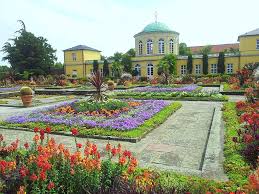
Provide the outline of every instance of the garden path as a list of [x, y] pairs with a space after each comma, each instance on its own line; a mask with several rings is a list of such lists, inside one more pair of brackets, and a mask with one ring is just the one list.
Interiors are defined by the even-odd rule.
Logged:
[[[183, 107], [171, 116], [161, 125], [150, 133], [143, 139], [139, 142], [135, 143], [124, 142], [120, 142], [124, 148], [130, 150], [134, 153], [142, 167], [152, 167], [162, 169], [174, 170], [190, 174], [203, 175], [202, 169], [203, 163], [205, 163], [204, 157], [207, 145], [207, 139], [209, 130], [211, 126], [212, 120], [214, 113], [214, 108], [219, 108], [222, 104], [218, 102], [192, 102], [182, 101]], [[213, 162], [216, 162], [214, 171], [205, 175], [211, 178], [221, 179], [225, 179], [222, 166], [223, 154], [222, 155], [223, 135], [224, 134], [220, 133], [217, 136], [221, 143], [218, 143], [220, 147], [219, 151], [214, 157]], [[23, 145], [25, 141], [31, 142], [34, 133], [30, 132], [0, 129], [0, 134], [3, 134], [7, 142], [11, 142], [17, 138], [21, 140], [21, 145]], [[22, 108], [0, 107], [0, 119], [4, 119], [8, 116], [23, 112], [24, 110], [29, 111], [39, 108], [40, 107], [35, 107], [23, 109]], [[74, 149], [74, 138], [65, 136], [55, 135], [51, 135], [59, 142], [61, 142], [72, 149]], [[91, 139], [91, 141], [97, 144], [99, 148], [104, 148], [108, 140], [103, 140]], [[78, 138], [79, 142], [84, 143], [87, 138]], [[118, 142], [110, 141], [113, 144], [117, 146]], [[220, 122], [221, 124], [221, 118], [219, 118]], [[222, 127], [220, 129], [222, 132]]]

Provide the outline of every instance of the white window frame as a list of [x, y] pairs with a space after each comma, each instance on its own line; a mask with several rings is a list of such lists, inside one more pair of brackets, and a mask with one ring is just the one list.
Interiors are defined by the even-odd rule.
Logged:
[[233, 74], [233, 64], [227, 64], [227, 74]]
[[147, 75], [148, 77], [153, 76], [154, 70], [154, 68], [153, 63], [152, 65], [151, 63], [147, 65]]
[[181, 72], [181, 75], [186, 75], [187, 73], [187, 65], [181, 65], [181, 70], [180, 68]]
[[136, 72], [137, 70], [137, 73], [138, 71], [137, 76], [141, 76], [141, 65], [140, 64], [136, 64], [134, 68]]
[[201, 73], [201, 64], [196, 64], [195, 67], [195, 73], [196, 75], [200, 75]]
[[77, 76], [77, 70], [72, 70], [72, 76], [75, 75]]
[[76, 58], [76, 53], [72, 53], [72, 60], [75, 61], [76, 61], [77, 57]]
[[139, 51], [139, 55], [142, 55], [143, 53], [143, 45], [142, 41], [139, 41], [139, 46], [138, 44]]
[[257, 39], [256, 42], [256, 49], [259, 50], [259, 39]]
[[169, 46], [170, 53], [173, 53], [174, 51], [174, 43], [173, 39], [170, 39]]
[[164, 39], [159, 39], [158, 47], [159, 49], [159, 54], [164, 54]]
[[211, 74], [217, 74], [218, 72], [218, 65], [216, 64], [211, 64]]
[[153, 54], [153, 42], [150, 38], [148, 41], [147, 39], [147, 54], [150, 55], [148, 54]]

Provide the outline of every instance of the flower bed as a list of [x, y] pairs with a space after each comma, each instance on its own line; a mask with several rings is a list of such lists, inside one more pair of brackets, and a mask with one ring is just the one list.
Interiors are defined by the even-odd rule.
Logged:
[[[54, 125], [53, 127], [54, 131], [67, 131], [71, 126], [78, 127], [81, 135], [98, 135], [109, 136], [109, 135], [121, 137], [129, 137], [133, 138], [140, 137], [149, 131], [165, 121], [165, 119], [171, 115], [176, 110], [181, 107], [181, 103], [171, 103], [167, 101], [159, 100], [149, 100], [145, 101], [126, 101], [127, 106], [118, 108], [115, 110], [100, 109], [95, 111], [89, 111], [89, 108], [84, 111], [77, 109], [83, 101], [68, 103], [64, 103], [60, 106], [51, 107], [43, 110], [38, 110], [28, 114], [13, 116], [6, 119], [2, 124], [9, 127], [21, 127], [32, 128], [36, 125], [45, 126], [50, 125]], [[114, 101], [110, 104], [116, 104]]]
[[162, 194], [166, 193], [219, 194], [256, 194], [258, 191], [259, 169], [250, 174], [248, 183], [243, 187], [236, 187], [235, 181], [219, 182], [198, 177], [182, 175], [174, 172], [166, 172], [143, 169], [138, 168], [138, 161], [129, 150], [123, 149], [121, 145], [113, 146], [108, 142], [103, 150], [98, 149], [97, 145], [87, 141], [84, 145], [78, 142], [76, 138], [79, 132], [75, 129], [71, 129], [72, 136], [75, 136], [75, 151], [73, 152], [64, 145], [56, 143], [55, 139], [48, 137], [51, 130], [50, 126], [43, 130], [37, 127], [34, 129], [35, 135], [32, 142], [25, 142], [22, 148], [19, 144], [19, 140], [14, 141], [10, 146], [6, 144], [2, 135], [0, 135], [0, 177], [1, 182], [0, 193], [17, 193], [21, 194], [30, 193], [98, 193], [115, 194], [128, 193], [132, 194], [143, 193], [151, 193]]
[[0, 93], [7, 92], [19, 91], [21, 87], [22, 86], [16, 86], [14, 87], [0, 87]]
[[141, 99], [151, 99], [170, 100], [184, 100], [203, 101], [227, 101], [228, 99], [227, 97], [222, 95], [222, 94], [213, 93], [201, 92], [157, 92], [133, 92], [129, 91], [127, 92], [117, 92], [112, 95], [115, 98], [123, 98], [128, 99], [126, 98]]
[[134, 89], [133, 92], [191, 92], [197, 89], [199, 87], [196, 85], [188, 85], [186, 86], [174, 87], [170, 86], [166, 87], [167, 86], [150, 86], [139, 88]]

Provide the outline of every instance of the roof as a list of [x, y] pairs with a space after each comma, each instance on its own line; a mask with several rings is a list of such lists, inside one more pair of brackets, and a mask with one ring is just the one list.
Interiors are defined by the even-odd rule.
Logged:
[[171, 32], [176, 34], [180, 34], [179, 33], [172, 30], [165, 24], [161, 22], [154, 22], [152, 23], [151, 23], [145, 26], [145, 27], [141, 32], [136, 34], [134, 37], [141, 34], [146, 33], [162, 32]]
[[148, 24], [143, 30], [143, 32], [168, 32], [168, 31], [170, 32], [171, 30], [167, 25], [161, 22], [155, 22]]
[[64, 50], [62, 51], [70, 51], [83, 50], [87, 50], [100, 52], [102, 52], [98, 50], [87, 46], [85, 45], [78, 45]]
[[[239, 43], [232, 43], [230, 44], [223, 44], [213, 45], [209, 45], [212, 47], [211, 50], [212, 53], [218, 53], [224, 51], [226, 49], [235, 48], [233, 49], [238, 49], [239, 47]], [[206, 46], [191, 46], [193, 47], [189, 47], [192, 52], [192, 53], [196, 54], [194, 53], [200, 53], [200, 50], [204, 47]]]
[[248, 36], [252, 36], [259, 35], [259, 28], [258, 28], [254, 30], [253, 30], [239, 36], [238, 39], [238, 41], [240, 37]]

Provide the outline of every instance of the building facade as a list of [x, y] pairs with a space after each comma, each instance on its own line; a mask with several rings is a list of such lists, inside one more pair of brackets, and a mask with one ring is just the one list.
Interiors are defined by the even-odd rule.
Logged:
[[[150, 24], [149, 24], [140, 32], [135, 35], [135, 46], [136, 56], [132, 58], [132, 65], [138, 74], [139, 77], [143, 77], [152, 78], [157, 76], [159, 61], [167, 54], [173, 54], [177, 56], [177, 64], [176, 62], [177, 75], [183, 75], [187, 73], [187, 56], [179, 56], [179, 33], [170, 29], [168, 26], [160, 22], [155, 22]], [[234, 45], [234, 49], [239, 48], [239, 53], [225, 53], [225, 73], [231, 74], [241, 69], [245, 64], [259, 62], [259, 27], [258, 29], [248, 32], [239, 36], [238, 39], [239, 43], [218, 45], [213, 45], [213, 49], [217, 52], [224, 51], [220, 49], [225, 49]], [[66, 75], [70, 76], [75, 75], [79, 78], [85, 77], [93, 72], [93, 60], [98, 60], [99, 64], [99, 68], [102, 73], [103, 61], [101, 61], [101, 51], [83, 45], [79, 45], [74, 47], [64, 50], [64, 62]], [[213, 54], [209, 54], [208, 59], [208, 74], [218, 74], [218, 53]], [[193, 62], [192, 75], [201, 75], [203, 72], [202, 55], [194, 54], [193, 57]], [[197, 46], [192, 48], [197, 50]]]

